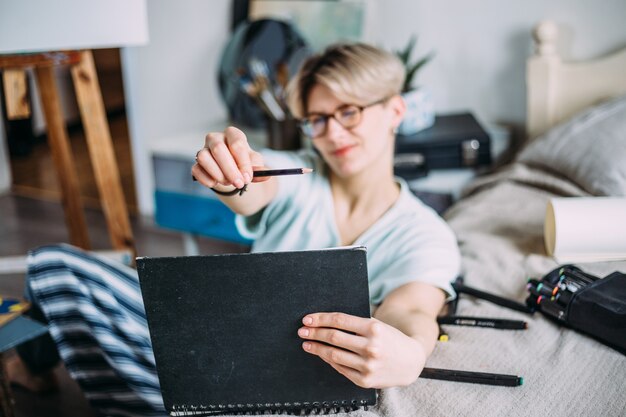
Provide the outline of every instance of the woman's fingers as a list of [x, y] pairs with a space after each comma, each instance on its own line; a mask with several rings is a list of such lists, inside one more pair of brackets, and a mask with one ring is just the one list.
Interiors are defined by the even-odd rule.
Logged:
[[202, 184], [207, 187], [212, 188], [216, 186], [218, 182], [209, 174], [197, 163], [192, 166], [192, 175], [194, 179]]
[[192, 169], [192, 175], [203, 184], [211, 187], [217, 184], [228, 185], [233, 185], [238, 188], [243, 188], [245, 184], [252, 182], [253, 176], [252, 170], [253, 162], [262, 165], [263, 159], [261, 155], [251, 150], [248, 144], [245, 134], [237, 128], [229, 127], [222, 133], [216, 132], [207, 134], [204, 148], [198, 151], [196, 155], [196, 164]]
[[251, 150], [248, 144], [245, 134], [240, 130], [234, 127], [228, 127], [225, 131], [225, 142], [238, 168], [240, 174], [245, 184], [251, 182], [252, 178], [252, 165], [250, 155]]
[[333, 312], [331, 313], [315, 313], [309, 314], [303, 318], [302, 322], [305, 326], [312, 327], [323, 327], [339, 329], [355, 333], [359, 335], [364, 335], [371, 336], [379, 330], [382, 323], [374, 319], [360, 317], [343, 313]]
[[320, 357], [328, 363], [341, 365], [347, 367], [360, 371], [365, 371], [367, 368], [367, 363], [361, 356], [349, 351], [335, 347], [312, 341], [304, 341], [303, 346], [304, 350]]
[[224, 141], [216, 141], [210, 144], [209, 149], [213, 158], [218, 165], [225, 178], [228, 183], [233, 185], [238, 188], [242, 188], [245, 184], [245, 181], [228, 147]]
[[367, 353], [368, 340], [364, 337], [344, 332], [345, 331], [328, 328], [317, 328], [303, 327], [298, 330], [298, 336], [304, 339], [318, 341], [347, 350], [354, 352], [360, 355], [366, 355]]
[[[268, 180], [272, 178], [268, 176], [264, 176], [266, 177], [253, 177], [252, 182], [263, 182]], [[259, 165], [254, 165], [252, 168], [254, 173], [254, 171], [263, 170], [267, 170], [271, 168], [265, 166]]]
[[[221, 169], [206, 147], [198, 152], [196, 158], [197, 166], [207, 174], [214, 182], [213, 186], [218, 183], [223, 184], [227, 181]], [[196, 178], [201, 182], [202, 182], [197, 176]]]

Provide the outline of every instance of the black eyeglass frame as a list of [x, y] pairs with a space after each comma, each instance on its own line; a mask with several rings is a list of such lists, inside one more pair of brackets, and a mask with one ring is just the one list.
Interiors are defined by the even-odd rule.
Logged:
[[[342, 127], [349, 130], [359, 125], [362, 120], [362, 114], [365, 109], [384, 103], [392, 97], [386, 97], [362, 106], [352, 104], [344, 104], [338, 108], [331, 114], [315, 113], [310, 114], [310, 116], [298, 120], [298, 125], [302, 133], [309, 139], [315, 139], [325, 134], [327, 130], [329, 119], [332, 118], [336, 120]], [[340, 113], [351, 107], [352, 107], [358, 110], [358, 121], [354, 124], [346, 127], [341, 121], [339, 117]], [[308, 118], [312, 116], [320, 117], [324, 122], [324, 129], [317, 135], [310, 134], [307, 130], [312, 130], [312, 127], [308, 128], [307, 125], [313, 125]]]

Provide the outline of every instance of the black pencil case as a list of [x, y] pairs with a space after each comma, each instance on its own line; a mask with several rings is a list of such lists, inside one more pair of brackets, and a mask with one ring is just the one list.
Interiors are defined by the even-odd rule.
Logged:
[[580, 332], [584, 333], [626, 355], [626, 274], [619, 272], [614, 272], [601, 279], [596, 276], [587, 273], [572, 265], [564, 265], [548, 273], [539, 281], [529, 280], [528, 290], [530, 294], [526, 301], [529, 307], [540, 311], [549, 318]]

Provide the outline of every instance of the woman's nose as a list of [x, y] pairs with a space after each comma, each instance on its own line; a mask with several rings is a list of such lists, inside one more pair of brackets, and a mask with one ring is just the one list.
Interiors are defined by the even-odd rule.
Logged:
[[334, 117], [328, 117], [325, 135], [328, 139], [332, 140], [341, 138], [345, 134], [346, 130]]

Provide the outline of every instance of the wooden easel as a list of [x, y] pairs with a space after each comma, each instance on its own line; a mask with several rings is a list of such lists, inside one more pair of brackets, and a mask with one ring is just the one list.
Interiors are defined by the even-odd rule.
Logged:
[[27, 117], [29, 113], [28, 105], [25, 94], [26, 86], [24, 69], [34, 68], [46, 122], [49, 143], [55, 168], [60, 181], [65, 219], [68, 228], [70, 243], [85, 249], [91, 249], [85, 218], [80, 199], [80, 192], [76, 169], [65, 125], [54, 75], [54, 68], [61, 65], [70, 66], [74, 86], [85, 133], [90, 157], [113, 249], [131, 251], [134, 259], [135, 247], [126, 204], [123, 193], [117, 165], [114, 154], [110, 133], [92, 54], [90, 50], [30, 54], [0, 55], [0, 68], [6, 88], [6, 101], [7, 113], [10, 119]]

